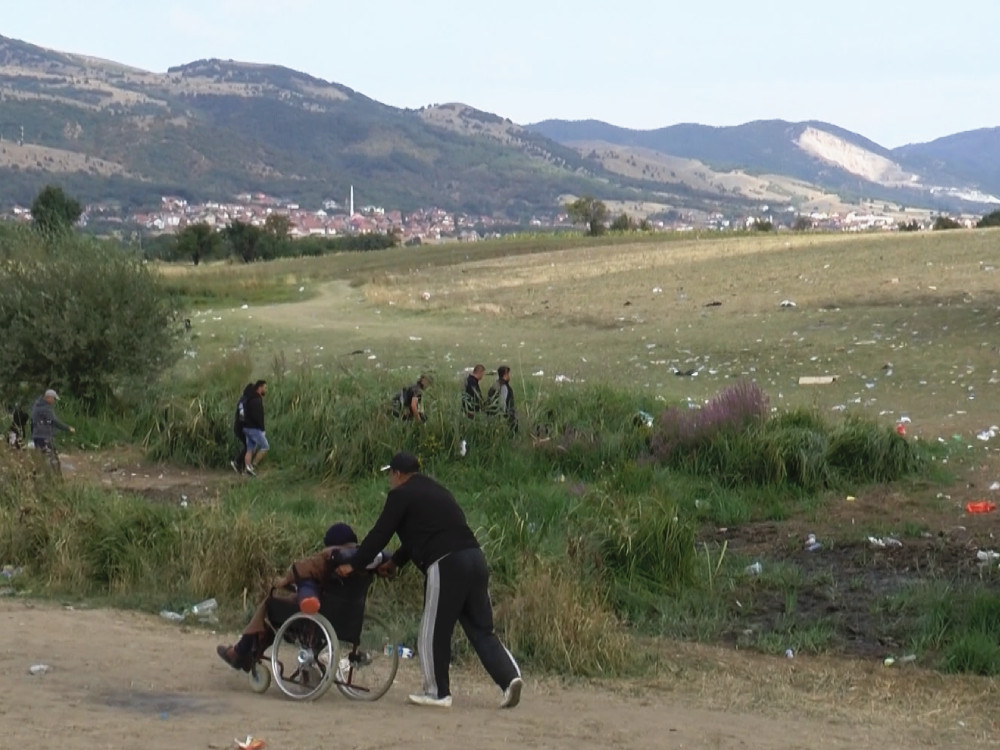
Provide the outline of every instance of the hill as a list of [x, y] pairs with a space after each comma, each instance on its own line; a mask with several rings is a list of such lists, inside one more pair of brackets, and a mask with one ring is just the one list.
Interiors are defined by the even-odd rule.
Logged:
[[684, 159], [695, 159], [714, 172], [725, 173], [737, 171], [755, 175], [782, 175], [853, 201], [865, 197], [939, 209], [972, 208], [976, 204], [1000, 202], [989, 193], [1000, 194], [1000, 167], [981, 157], [986, 149], [1000, 149], [1000, 135], [993, 131], [982, 131], [945, 138], [930, 144], [911, 146], [890, 150], [862, 136], [829, 123], [810, 121], [793, 123], [780, 120], [757, 121], [730, 127], [683, 124], [643, 131], [620, 128], [602, 122], [550, 120], [526, 126], [531, 130], [567, 145], [591, 148], [595, 142], [632, 149], [641, 149]]
[[0, 36], [0, 173], [4, 186], [0, 205], [27, 204], [43, 184], [55, 181], [85, 202], [117, 202], [125, 209], [158, 205], [162, 195], [175, 195], [191, 202], [224, 201], [239, 193], [263, 192], [314, 207], [329, 199], [344, 202], [352, 185], [359, 201], [405, 210], [430, 206], [524, 222], [536, 215], [554, 215], [572, 195], [592, 194], [616, 206], [640, 206], [642, 214], [749, 212], [768, 202], [806, 211], [866, 198], [943, 208], [967, 204], [976, 192], [1000, 191], [1000, 174], [981, 180], [981, 153], [970, 157], [970, 151], [990, 138], [961, 138], [891, 152], [856, 134], [825, 123], [767, 121], [726, 128], [687, 124], [650, 131], [631, 131], [600, 123], [551, 121], [523, 127], [503, 117], [456, 104], [402, 110], [376, 101], [347, 87], [280, 66], [220, 60], [200, 60], [155, 73], [96, 58], [50, 50]]

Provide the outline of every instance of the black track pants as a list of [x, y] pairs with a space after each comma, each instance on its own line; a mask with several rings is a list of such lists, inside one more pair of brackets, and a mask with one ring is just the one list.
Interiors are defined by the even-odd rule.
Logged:
[[460, 623], [487, 672], [501, 689], [506, 689], [514, 678], [520, 676], [519, 667], [512, 656], [495, 635], [492, 608], [488, 591], [489, 574], [484, 554], [478, 547], [452, 553], [431, 564], [426, 572], [424, 609], [419, 636], [418, 649], [426, 694], [438, 697], [450, 696], [449, 669], [452, 636], [456, 622]]

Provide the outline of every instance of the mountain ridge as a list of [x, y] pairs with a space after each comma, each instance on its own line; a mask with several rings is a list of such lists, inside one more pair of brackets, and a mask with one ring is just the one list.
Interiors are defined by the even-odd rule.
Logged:
[[[330, 197], [343, 200], [351, 186], [377, 203], [405, 209], [429, 205], [523, 221], [538, 213], [559, 213], [568, 198], [586, 193], [621, 204], [642, 202], [659, 211], [748, 212], [763, 199], [806, 210], [819, 197], [852, 201], [865, 197], [940, 208], [969, 205], [968, 195], [1000, 191], [1000, 170], [981, 169], [966, 150], [985, 141], [954, 136], [892, 150], [828, 122], [763, 120], [737, 126], [673, 125], [651, 131], [622, 129], [596, 120], [577, 122], [552, 120], [526, 125], [458, 103], [403, 110], [377, 101], [348, 87], [279, 65], [207, 58], [171, 67], [161, 74], [86, 55], [59, 52], [0, 36], [0, 173], [5, 181], [4, 202], [26, 202], [45, 181], [58, 181], [86, 200], [112, 199], [126, 205], [152, 205], [164, 194], [211, 201], [244, 192], [266, 192], [313, 204]], [[1000, 136], [988, 139], [1000, 152]]]

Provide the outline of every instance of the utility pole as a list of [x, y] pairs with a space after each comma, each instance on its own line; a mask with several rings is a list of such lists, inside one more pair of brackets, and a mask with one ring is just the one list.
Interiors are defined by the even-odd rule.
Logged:
[[24, 139], [24, 127], [22, 124], [20, 127], [20, 136], [18, 145], [23, 147]]

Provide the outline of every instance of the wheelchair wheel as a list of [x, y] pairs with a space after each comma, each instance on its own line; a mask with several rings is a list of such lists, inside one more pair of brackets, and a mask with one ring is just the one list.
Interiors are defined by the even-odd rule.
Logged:
[[277, 631], [271, 649], [271, 670], [278, 688], [287, 696], [295, 700], [310, 701], [321, 697], [333, 682], [334, 672], [329, 666], [335, 662], [337, 638], [333, 627], [325, 617], [315, 614], [296, 613], [286, 620]]
[[252, 690], [256, 693], [263, 693], [267, 691], [272, 681], [270, 664], [262, 662], [257, 662], [252, 668], [249, 674], [249, 682]]
[[398, 668], [399, 656], [398, 637], [378, 616], [366, 613], [362, 625], [360, 643], [352, 645], [350, 650], [340, 657], [336, 670], [335, 683], [338, 690], [349, 699], [375, 701], [382, 697], [392, 685]]

